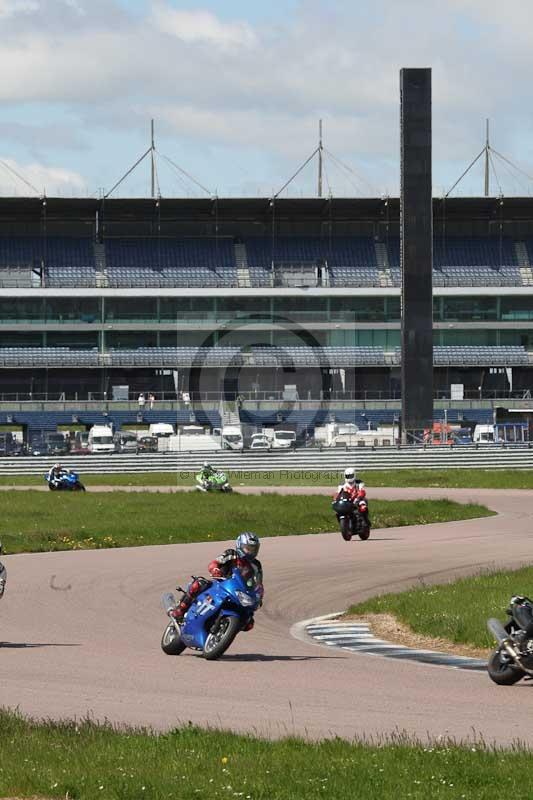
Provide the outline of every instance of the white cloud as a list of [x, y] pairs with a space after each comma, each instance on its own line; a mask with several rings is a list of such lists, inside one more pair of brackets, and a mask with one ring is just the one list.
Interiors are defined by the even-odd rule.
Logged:
[[19, 14], [27, 14], [38, 10], [39, 6], [38, 0], [0, 0], [0, 19], [3, 19], [15, 16]]
[[165, 4], [157, 3], [154, 7], [152, 13], [152, 22], [155, 28], [165, 34], [169, 34], [186, 43], [206, 43], [223, 47], [245, 46], [250, 47], [256, 43], [256, 37], [250, 26], [243, 22], [224, 23], [212, 13], [206, 10], [189, 11], [174, 9]]
[[[143, 137], [152, 114], [163, 137], [184, 156], [200, 148], [231, 151], [234, 161], [273, 167], [272, 184], [303, 160], [315, 145], [318, 117], [326, 119], [326, 145], [337, 155], [366, 173], [373, 183], [393, 191], [398, 178], [399, 114], [398, 70], [403, 66], [432, 66], [433, 70], [434, 182], [451, 184], [438, 170], [457, 175], [482, 146], [484, 117], [492, 117], [496, 148], [514, 158], [521, 149], [522, 165], [533, 173], [533, 149], [528, 142], [533, 120], [528, 76], [533, 68], [533, 5], [525, 0], [514, 0], [513, 13], [502, 15], [499, 0], [453, 0], [439, 5], [420, 0], [385, 0], [373, 8], [362, 0], [302, 0], [292, 14], [259, 24], [215, 15], [208, 0], [198, 1], [194, 10], [183, 10], [167, 0], [154, 0], [144, 12], [134, 13], [116, 0], [0, 0], [0, 70], [10, 78], [0, 83], [0, 99], [15, 123], [17, 109], [28, 103], [38, 104], [49, 123], [57, 106], [79, 121], [80, 138], [103, 146], [103, 139], [139, 133]], [[34, 148], [25, 158], [41, 161], [41, 153]], [[220, 176], [211, 174], [209, 185], [222, 182]], [[227, 176], [229, 171], [223, 162], [218, 169]], [[13, 146], [22, 145], [13, 133]], [[87, 161], [87, 169], [98, 170]]]
[[[79, 196], [85, 194], [86, 186], [86, 181], [79, 173], [59, 167], [49, 167], [35, 162], [22, 164], [8, 157], [0, 157], [0, 193], [4, 195], [25, 196], [29, 194], [40, 194], [45, 193], [49, 196], [70, 194]], [[35, 188], [36, 192], [32, 191], [30, 186]]]

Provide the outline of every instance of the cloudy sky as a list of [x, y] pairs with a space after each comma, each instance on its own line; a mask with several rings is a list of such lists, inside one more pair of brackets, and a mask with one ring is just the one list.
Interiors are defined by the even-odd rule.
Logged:
[[[490, 118], [492, 146], [533, 177], [533, 108], [530, 76], [533, 70], [533, 2], [516, 0], [505, 9], [499, 0], [383, 0], [372, 4], [365, 0], [52, 0], [0, 0], [0, 194], [32, 194], [28, 184], [50, 195], [85, 196], [107, 191], [149, 146], [150, 118], [155, 118], [159, 186], [162, 196], [203, 196], [203, 190], [175, 170], [165, 157], [189, 172], [207, 191], [223, 196], [253, 196], [274, 194], [316, 148], [319, 118], [323, 118], [325, 147], [336, 157], [325, 161], [325, 192], [335, 195], [369, 196], [398, 192], [399, 114], [398, 72], [402, 65], [433, 68], [433, 171], [435, 195], [447, 191], [483, 146], [485, 118]], [[533, 183], [495, 157], [491, 184], [495, 194], [531, 194]], [[147, 160], [117, 189], [115, 196], [146, 196], [149, 192], [149, 166]], [[309, 196], [316, 193], [316, 166], [312, 162], [291, 185], [284, 196]], [[455, 193], [482, 194], [483, 179], [480, 161]]]

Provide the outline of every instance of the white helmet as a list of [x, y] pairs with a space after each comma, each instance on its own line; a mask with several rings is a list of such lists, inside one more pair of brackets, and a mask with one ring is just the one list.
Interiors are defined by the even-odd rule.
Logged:
[[354, 468], [346, 468], [344, 474], [344, 478], [346, 483], [347, 483], [351, 486], [355, 485], [356, 476]]

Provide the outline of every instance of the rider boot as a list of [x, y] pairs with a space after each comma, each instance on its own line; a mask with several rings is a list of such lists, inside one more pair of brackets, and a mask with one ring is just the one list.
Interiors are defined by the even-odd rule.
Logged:
[[178, 606], [171, 614], [176, 620], [182, 620], [198, 594], [210, 585], [210, 582], [203, 578], [198, 578], [193, 580], [188, 588], [187, 592], [184, 593]]

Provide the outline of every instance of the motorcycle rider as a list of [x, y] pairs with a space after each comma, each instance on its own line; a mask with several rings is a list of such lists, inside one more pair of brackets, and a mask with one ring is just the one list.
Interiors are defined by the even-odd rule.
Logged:
[[61, 483], [62, 479], [69, 473], [68, 469], [62, 467], [61, 463], [57, 463], [47, 472], [47, 481], [57, 486]]
[[[260, 546], [259, 536], [252, 532], [243, 532], [237, 537], [235, 547], [226, 549], [223, 553], [209, 563], [208, 570], [213, 580], [229, 578], [234, 568], [239, 568], [244, 576], [254, 574], [256, 578], [256, 587], [263, 597], [263, 577], [262, 566], [257, 557]], [[178, 621], [182, 620], [193, 602], [196, 596], [209, 587], [214, 581], [199, 576], [190, 583], [177, 608], [170, 613]], [[253, 619], [245, 629], [250, 631], [254, 624]]]
[[354, 504], [358, 500], [364, 499], [366, 496], [366, 490], [364, 482], [356, 477], [355, 468], [349, 467], [345, 469], [344, 476], [344, 483], [339, 484], [336, 494], [334, 496], [334, 500], [338, 499], [341, 493], [345, 493]]
[[[345, 469], [344, 476], [344, 483], [340, 484], [334, 497], [334, 500], [338, 500], [341, 495], [347, 496], [355, 505], [366, 499], [366, 490], [364, 482], [356, 477], [355, 468], [349, 467]], [[365, 514], [369, 525], [370, 525], [370, 521], [367, 509], [364, 513]]]
[[216, 470], [206, 461], [204, 461], [200, 474], [202, 482], [208, 483], [210, 479], [216, 474]]

